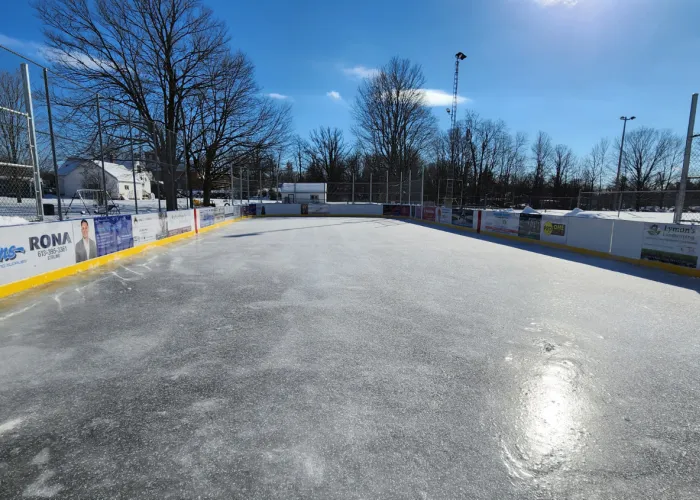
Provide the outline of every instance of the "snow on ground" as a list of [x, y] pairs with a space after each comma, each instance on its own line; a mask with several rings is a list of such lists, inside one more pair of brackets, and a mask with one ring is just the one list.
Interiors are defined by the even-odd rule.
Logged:
[[22, 224], [26, 224], [27, 220], [21, 217], [13, 216], [0, 216], [0, 226], [9, 226]]

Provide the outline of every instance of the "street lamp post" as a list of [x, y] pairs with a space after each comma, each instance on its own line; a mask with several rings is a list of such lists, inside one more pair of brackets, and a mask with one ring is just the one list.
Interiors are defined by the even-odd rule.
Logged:
[[624, 144], [626, 131], [626, 127], [627, 121], [635, 120], [636, 116], [629, 117], [623, 116], [619, 118], [624, 122], [619, 154], [618, 164], [616, 178], [615, 186], [618, 191], [618, 218], [621, 210], [623, 196], [621, 192], [620, 178]]

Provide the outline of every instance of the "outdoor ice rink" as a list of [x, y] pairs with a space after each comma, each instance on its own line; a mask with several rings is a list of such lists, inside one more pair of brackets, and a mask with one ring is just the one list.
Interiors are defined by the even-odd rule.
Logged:
[[293, 498], [408, 499], [698, 499], [700, 488], [700, 280], [533, 245], [440, 230], [398, 220], [326, 218], [245, 220], [0, 302], [0, 498], [125, 499]]

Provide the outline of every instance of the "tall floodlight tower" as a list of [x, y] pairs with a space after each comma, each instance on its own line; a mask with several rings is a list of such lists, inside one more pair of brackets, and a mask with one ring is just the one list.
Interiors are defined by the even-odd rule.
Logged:
[[453, 190], [457, 159], [457, 143], [459, 139], [459, 132], [457, 128], [457, 109], [458, 97], [459, 63], [468, 57], [463, 53], [459, 51], [455, 56], [455, 66], [453, 86], [453, 96], [451, 109], [447, 109], [448, 114], [451, 116], [450, 137], [451, 161], [451, 174], [447, 181], [445, 200], [444, 205], [448, 207], [452, 207], [454, 201]]

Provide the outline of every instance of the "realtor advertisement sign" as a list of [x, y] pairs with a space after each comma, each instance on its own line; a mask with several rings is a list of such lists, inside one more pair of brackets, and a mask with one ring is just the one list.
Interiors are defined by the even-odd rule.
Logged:
[[189, 232], [194, 230], [193, 221], [194, 223], [194, 215], [192, 210], [181, 210], [177, 211], [173, 211], [167, 212], [167, 226], [168, 236], [172, 236]]
[[656, 223], [645, 223], [644, 228], [642, 242], [641, 259], [667, 263], [685, 267], [698, 268], [698, 240], [700, 240], [700, 229], [692, 225], [683, 225]]
[[0, 227], [0, 284], [6, 284], [67, 266], [75, 263], [75, 239], [72, 222], [57, 222], [53, 223], [35, 224], [16, 226]]
[[168, 236], [168, 222], [167, 213], [162, 212], [132, 216], [132, 226], [134, 246], [136, 246], [162, 239]]
[[482, 231], [487, 231], [517, 236], [519, 232], [519, 214], [511, 212], [484, 211], [482, 217]]
[[97, 255], [101, 256], [127, 249], [133, 247], [133, 235], [131, 217], [130, 215], [117, 215], [119, 216], [99, 217], [94, 219], [95, 232], [97, 251]]

